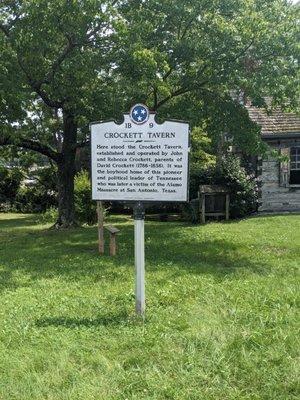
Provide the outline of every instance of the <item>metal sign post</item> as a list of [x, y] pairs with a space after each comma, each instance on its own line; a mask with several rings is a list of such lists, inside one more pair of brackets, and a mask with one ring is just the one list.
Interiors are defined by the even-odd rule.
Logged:
[[143, 316], [145, 312], [145, 262], [144, 239], [144, 221], [145, 213], [143, 204], [141, 202], [137, 202], [134, 208], [134, 232], [135, 254], [135, 293], [136, 309], [136, 313]]
[[102, 201], [97, 201], [97, 206], [98, 226], [98, 245], [99, 253], [103, 255], [104, 253], [104, 217], [103, 206]]

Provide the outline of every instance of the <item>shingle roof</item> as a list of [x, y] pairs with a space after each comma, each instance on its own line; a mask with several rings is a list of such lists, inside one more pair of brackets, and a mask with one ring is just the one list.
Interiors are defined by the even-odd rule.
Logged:
[[280, 109], [274, 109], [270, 115], [265, 109], [252, 106], [246, 106], [251, 120], [257, 123], [261, 128], [261, 132], [263, 137], [277, 136], [288, 136], [290, 135], [295, 136], [300, 135], [300, 116], [294, 113], [290, 113], [284, 112]]

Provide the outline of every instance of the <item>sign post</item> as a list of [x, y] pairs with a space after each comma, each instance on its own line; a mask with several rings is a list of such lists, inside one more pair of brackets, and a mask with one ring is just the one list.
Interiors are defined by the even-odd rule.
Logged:
[[94, 200], [107, 201], [118, 201], [134, 203], [135, 261], [136, 280], [135, 284], [136, 304], [136, 313], [143, 316], [145, 310], [145, 267], [144, 244], [144, 204], [156, 202], [186, 202], [188, 198], [188, 164], [189, 142], [189, 125], [183, 121], [168, 120], [160, 124], [155, 121], [155, 113], [151, 113], [144, 104], [135, 104], [128, 113], [124, 114], [124, 121], [118, 124], [114, 121], [96, 122], [91, 124], [91, 155], [92, 177], [92, 195]]
[[145, 309], [145, 262], [144, 239], [144, 221], [145, 213], [143, 204], [141, 202], [137, 202], [134, 207], [134, 232], [135, 254], [135, 290], [136, 312], [139, 315], [144, 315]]
[[104, 217], [103, 206], [102, 201], [97, 201], [97, 208], [98, 228], [98, 245], [99, 253], [103, 255], [104, 253]]

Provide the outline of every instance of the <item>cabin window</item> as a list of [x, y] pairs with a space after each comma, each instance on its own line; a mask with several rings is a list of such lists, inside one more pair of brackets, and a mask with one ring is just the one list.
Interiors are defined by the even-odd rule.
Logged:
[[300, 185], [300, 147], [292, 147], [290, 151], [290, 184], [293, 185]]

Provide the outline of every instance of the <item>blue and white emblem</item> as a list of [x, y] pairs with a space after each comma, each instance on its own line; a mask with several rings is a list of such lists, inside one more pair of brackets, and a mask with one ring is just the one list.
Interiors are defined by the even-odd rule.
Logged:
[[136, 124], [141, 124], [146, 123], [149, 117], [149, 110], [146, 105], [140, 104], [136, 104], [131, 108], [130, 113], [129, 115], [131, 120]]

